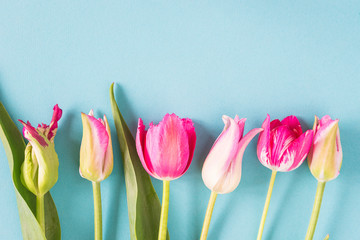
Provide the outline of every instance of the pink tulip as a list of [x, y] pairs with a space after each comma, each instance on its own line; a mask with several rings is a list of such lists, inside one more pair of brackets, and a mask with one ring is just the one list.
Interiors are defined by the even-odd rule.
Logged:
[[246, 118], [241, 119], [236, 115], [234, 119], [224, 115], [222, 118], [225, 125], [222, 132], [213, 145], [204, 163], [202, 171], [202, 177], [205, 184], [208, 188], [214, 192], [222, 194], [232, 192], [239, 184], [241, 177], [241, 167], [243, 154], [247, 146], [256, 134], [262, 131], [261, 127], [250, 130], [244, 137], [243, 135]]
[[166, 114], [161, 122], [157, 125], [150, 124], [150, 128], [146, 131], [141, 117], [138, 122], [138, 126], [136, 138], [136, 146], [139, 157], [145, 170], [152, 176], [161, 180], [172, 180], [178, 178], [184, 174], [189, 167], [192, 160], [196, 141], [196, 135], [192, 120], [190, 119], [180, 119], [176, 114]]
[[259, 134], [257, 149], [257, 155], [261, 163], [266, 167], [272, 170], [272, 173], [268, 190], [268, 192], [258, 232], [257, 240], [261, 240], [271, 197], [275, 179], [277, 172], [287, 172], [295, 169], [301, 165], [305, 159], [309, 151], [312, 144], [313, 134], [313, 130], [309, 130], [304, 133], [303, 134], [301, 126], [296, 116], [291, 115], [280, 121], [276, 119], [270, 122], [270, 117], [268, 114], [262, 125], [264, 131]]
[[302, 134], [302, 129], [297, 117], [292, 115], [283, 119], [281, 122], [277, 119], [270, 122], [270, 116], [268, 115], [262, 125], [264, 131], [260, 133], [258, 141], [257, 154], [260, 161], [265, 167], [275, 171], [287, 172], [295, 169], [301, 165], [305, 159], [311, 147], [313, 136], [313, 130], [309, 130]]

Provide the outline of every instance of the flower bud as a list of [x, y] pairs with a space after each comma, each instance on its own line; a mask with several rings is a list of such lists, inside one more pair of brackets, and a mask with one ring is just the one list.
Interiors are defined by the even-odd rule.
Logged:
[[80, 167], [79, 172], [82, 177], [94, 182], [99, 182], [107, 178], [111, 174], [113, 167], [113, 154], [111, 137], [110, 128], [105, 114], [103, 119], [98, 119], [94, 118], [92, 109], [88, 115], [81, 113], [83, 128], [83, 135], [81, 144], [80, 155]]
[[316, 115], [314, 124], [313, 129], [315, 133], [313, 144], [308, 156], [308, 164], [311, 172], [316, 179], [321, 182], [326, 182], [336, 178], [339, 174], [342, 162], [342, 149], [340, 140], [340, 136], [338, 124], [339, 119], [333, 120], [329, 117], [331, 116], [325, 115], [320, 121]]

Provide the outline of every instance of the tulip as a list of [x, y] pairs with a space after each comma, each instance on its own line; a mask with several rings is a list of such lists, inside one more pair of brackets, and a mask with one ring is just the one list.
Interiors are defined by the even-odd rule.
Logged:
[[339, 119], [333, 120], [327, 114], [320, 121], [316, 115], [313, 128], [315, 134], [313, 144], [308, 156], [308, 165], [313, 176], [318, 180], [318, 184], [316, 194], [314, 205], [307, 233], [306, 240], [312, 240], [314, 235], [322, 200], [322, 198], [326, 182], [335, 179], [339, 174], [342, 162], [342, 149], [340, 139], [339, 127], [338, 125]]
[[270, 122], [270, 117], [268, 114], [262, 125], [264, 131], [260, 133], [257, 148], [257, 154], [260, 161], [264, 166], [272, 170], [272, 174], [267, 195], [258, 233], [257, 240], [261, 239], [268, 209], [270, 202], [271, 196], [277, 171], [284, 172], [291, 171], [299, 167], [305, 159], [310, 149], [313, 138], [313, 130], [309, 130], [303, 133], [301, 126], [296, 116], [289, 116], [280, 121], [276, 119]]
[[58, 170], [59, 162], [57, 153], [55, 151], [54, 138], [56, 134], [58, 126], [58, 122], [62, 115], [62, 111], [56, 103], [53, 109], [54, 111], [50, 125], [43, 124], [39, 124], [36, 129], [31, 125], [29, 121], [26, 123], [19, 119], [23, 126], [23, 134], [26, 139], [29, 140], [25, 150], [25, 158], [21, 168], [21, 176], [20, 176], [22, 184], [31, 192], [36, 196], [36, 216], [39, 223], [43, 230], [45, 229], [44, 197], [44, 195], [56, 184], [58, 177]]
[[169, 197], [169, 182], [180, 177], [186, 172], [190, 165], [193, 157], [196, 141], [196, 135], [192, 120], [190, 119], [180, 119], [176, 114], [166, 114], [161, 122], [157, 125], [151, 123], [149, 128], [146, 132], [142, 119], [139, 119], [136, 137], [136, 146], [139, 157], [144, 168], [151, 176], [163, 181], [163, 194], [159, 234], [159, 240], [166, 240]]
[[251, 129], [244, 137], [243, 135], [246, 118], [241, 119], [236, 115], [234, 119], [224, 115], [222, 118], [225, 125], [223, 130], [213, 145], [204, 163], [202, 170], [202, 177], [205, 184], [212, 192], [210, 198], [206, 214], [200, 239], [205, 240], [206, 239], [217, 194], [223, 194], [232, 192], [239, 184], [241, 177], [241, 167], [243, 154], [247, 146], [254, 137], [257, 134], [263, 130], [261, 128]]
[[81, 113], [81, 115], [83, 126], [83, 135], [80, 152], [80, 167], [79, 171], [81, 176], [93, 182], [99, 182], [107, 178], [111, 173], [113, 169], [113, 154], [111, 137], [110, 128], [106, 116], [104, 115], [103, 119], [96, 119], [94, 116], [92, 109], [88, 115]]
[[88, 115], [81, 113], [83, 128], [83, 136], [80, 149], [80, 165], [79, 172], [82, 177], [92, 181], [94, 202], [94, 216], [95, 236], [95, 240], [102, 240], [102, 216], [101, 199], [100, 182], [105, 179], [111, 174], [113, 167], [113, 154], [110, 128], [106, 116], [102, 119], [95, 119], [92, 109]]

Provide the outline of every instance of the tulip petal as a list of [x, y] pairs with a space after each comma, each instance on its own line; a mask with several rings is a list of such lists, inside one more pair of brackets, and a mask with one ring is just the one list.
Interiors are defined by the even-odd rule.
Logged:
[[288, 128], [296, 134], [296, 137], [298, 137], [302, 134], [302, 130], [301, 125], [299, 121], [296, 116], [292, 115], [289, 116], [285, 118], [281, 121], [281, 124], [284, 125], [288, 126]]
[[268, 113], [267, 116], [262, 125], [263, 130], [259, 135], [257, 147], [257, 155], [260, 162], [266, 167], [271, 168], [271, 164], [270, 161], [271, 157], [270, 140], [270, 116]]
[[282, 157], [285, 152], [292, 142], [296, 139], [296, 135], [287, 127], [289, 126], [281, 126], [276, 128], [271, 131], [270, 143], [271, 147], [271, 161], [270, 159], [271, 165], [276, 168], [275, 169], [279, 168], [282, 163]]
[[257, 128], [251, 130], [242, 138], [238, 144], [238, 149], [236, 157], [231, 161], [228, 162], [228, 167], [227, 172], [218, 182], [214, 188], [214, 191], [217, 191], [217, 193], [229, 193], [235, 190], [239, 183], [241, 179], [242, 161], [243, 155], [246, 148], [252, 139], [259, 133], [264, 130], [261, 128]]
[[156, 178], [158, 178], [158, 176], [153, 173], [153, 169], [149, 157], [145, 157], [146, 147], [146, 139], [147, 131], [145, 130], [145, 126], [141, 118], [139, 118], [138, 123], [136, 138], [136, 148], [141, 162], [143, 166], [147, 173]]
[[245, 118], [239, 119], [238, 115], [236, 115], [234, 119], [234, 121], [238, 124], [240, 132], [240, 138], [244, 137], [243, 136], [244, 129], [246, 120], [248, 119]]
[[282, 156], [281, 163], [277, 170], [280, 171], [284, 172], [291, 171], [299, 167], [303, 162], [305, 160], [308, 153], [312, 144], [313, 136], [313, 130], [308, 130], [290, 144], [290, 145]]
[[147, 133], [146, 142], [146, 150], [147, 150], [155, 172], [164, 180], [172, 180], [179, 177], [183, 174], [188, 163], [190, 154], [189, 149], [189, 141], [187, 133], [180, 118], [174, 114], [166, 114], [162, 121], [157, 125], [151, 125]]
[[104, 174], [108, 176], [110, 175], [113, 169], [113, 153], [111, 135], [111, 131], [105, 114], [103, 122], [105, 126], [107, 134], [108, 134], [108, 139], [109, 139], [107, 147], [106, 152], [104, 159], [104, 163], [103, 170]]
[[47, 134], [47, 138], [52, 142], [54, 141], [54, 138], [56, 134], [58, 127], [58, 122], [60, 119], [62, 115], [62, 111], [58, 106], [58, 104], [56, 104], [53, 109], [54, 110], [51, 122], [48, 128], [49, 129]]
[[194, 125], [191, 119], [187, 118], [186, 119], [182, 119], [182, 121], [184, 128], [187, 133], [189, 141], [189, 159], [187, 165], [184, 170], [184, 174], [187, 171], [192, 161], [196, 143], [196, 134], [195, 130]]
[[32, 141], [36, 141], [43, 147], [49, 146], [48, 145], [48, 144], [44, 138], [45, 137], [41, 136], [39, 132], [31, 125], [29, 121], [26, 123], [21, 120], [19, 120], [22, 124], [24, 126], [23, 129], [23, 135], [27, 140]]

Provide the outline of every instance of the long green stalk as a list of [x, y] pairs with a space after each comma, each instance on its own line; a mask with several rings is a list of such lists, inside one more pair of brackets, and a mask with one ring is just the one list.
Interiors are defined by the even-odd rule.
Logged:
[[158, 240], [166, 240], [167, 232], [168, 211], [169, 207], [169, 197], [170, 185], [170, 181], [163, 180], [163, 190], [162, 203], [160, 221], [158, 237]]
[[269, 186], [267, 195], [264, 207], [260, 224], [257, 237], [257, 240], [261, 240], [265, 223], [269, 206], [272, 193], [275, 179], [277, 173], [278, 172], [273, 170], [272, 173]]
[[309, 225], [305, 239], [306, 240], [312, 240], [315, 230], [319, 214], [323, 195], [326, 182], [318, 182], [318, 184], [315, 199], [312, 213]]
[[92, 182], [93, 188], [94, 208], [94, 230], [95, 240], [102, 240], [102, 216], [101, 197], [100, 182]]
[[212, 214], [214, 207], [217, 195], [217, 193], [215, 192], [211, 192], [211, 193], [207, 209], [205, 217], [201, 234], [200, 240], [206, 240], [209, 228], [212, 215]]
[[41, 227], [45, 234], [45, 218], [44, 201], [44, 196], [37, 196], [36, 199], [36, 218], [39, 223]]

